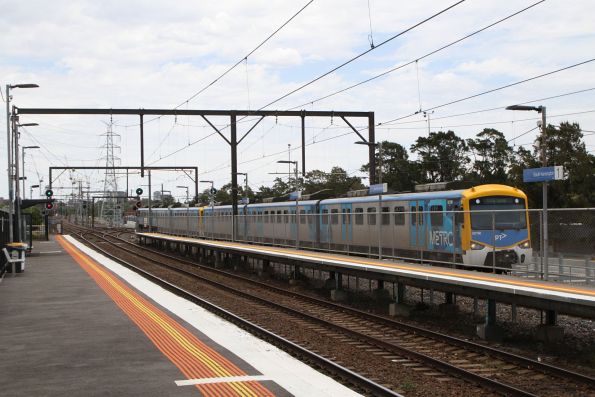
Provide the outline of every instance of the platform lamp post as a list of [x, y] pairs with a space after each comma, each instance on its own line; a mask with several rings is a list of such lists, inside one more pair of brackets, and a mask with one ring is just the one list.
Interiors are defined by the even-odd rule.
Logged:
[[300, 196], [298, 174], [298, 161], [286, 160], [280, 160], [276, 162], [280, 164], [285, 164], [294, 165], [294, 180], [295, 208], [296, 238], [296, 248], [299, 248], [299, 202]]
[[[546, 280], [549, 278], [549, 266], [548, 243], [549, 245], [548, 236], [548, 216], [547, 212], [548, 208], [548, 182], [544, 181], [542, 184], [542, 200], [543, 204], [542, 213], [542, 256], [544, 264], [542, 268], [545, 272], [544, 276]], [[535, 106], [514, 105], [506, 107], [506, 110], [531, 111], [535, 111], [541, 114], [541, 122], [542, 132], [540, 150], [541, 148], [541, 155], [542, 167], [547, 167], [547, 142], [546, 127], [547, 129], [546, 120], [546, 107], [542, 106], [534, 107]]]
[[[379, 168], [378, 179], [378, 184], [382, 186], [383, 174], [383, 151], [382, 142], [374, 143], [376, 142], [358, 141], [354, 143], [356, 144], [365, 145], [379, 148], [378, 149], [379, 160], [378, 164]], [[382, 259], [381, 227], [382, 217], [382, 211], [381, 202], [382, 198], [383, 190], [381, 190], [378, 196], [378, 218], [377, 223], [378, 245], [378, 253], [379, 259]], [[374, 181], [370, 180], [369, 182], [371, 186]]]
[[30, 199], [32, 199], [32, 193], [34, 188], [38, 188], [41, 186], [38, 184], [34, 185], [31, 185], [30, 188]]
[[187, 190], [186, 191], [186, 202], [188, 205], [189, 201], [189, 188], [186, 186], [175, 186], [178, 188]]
[[10, 94], [10, 90], [16, 88], [35, 88], [40, 87], [36, 84], [6, 84], [6, 113], [7, 131], [6, 129], [7, 137], [7, 153], [8, 175], [9, 201], [9, 242], [14, 242], [13, 219], [13, 214], [15, 213], [14, 204], [15, 195], [14, 193], [13, 182], [18, 184], [18, 180], [15, 180], [13, 172], [13, 153], [14, 148], [13, 144], [11, 122], [13, 122], [10, 110], [10, 101], [12, 98]]
[[210, 215], [211, 221], [211, 233], [212, 231], [214, 237], [214, 210], [215, 194], [214, 181], [212, 180], [200, 180], [199, 183], [208, 183], [212, 186], [211, 187], [209, 191], [209, 198], [211, 210], [211, 217]]
[[[14, 209], [18, 227], [17, 234], [18, 241], [22, 243], [22, 230], [21, 225], [20, 206], [21, 195], [19, 181], [20, 181], [19, 158], [19, 134], [18, 128], [23, 127], [38, 126], [38, 123], [30, 123], [16, 124], [15, 122], [15, 129], [13, 130], [14, 160], [15, 173], [14, 177], [15, 181], [15, 200]], [[23, 190], [22, 194], [25, 195], [25, 191]], [[24, 172], [23, 175], [23, 182], [24, 180]]]
[[21, 147], [22, 151], [21, 162], [22, 160], [22, 173], [23, 177], [22, 188], [22, 193], [24, 197], [26, 196], [26, 192], [25, 183], [26, 180], [25, 175], [26, 175], [25, 168], [25, 150], [28, 149], [40, 149], [40, 147], [36, 145], [34, 146], [23, 146]]
[[[244, 172], [236, 172], [235, 175], [242, 176], [244, 176], [244, 192], [242, 200], [243, 201], [244, 209], [244, 235], [243, 237], [245, 240], [246, 236], [246, 232], [248, 227], [247, 225], [248, 217], [247, 210], [246, 206], [247, 206], [249, 201], [248, 194], [248, 173]], [[237, 235], [237, 231], [234, 229], [235, 234]], [[235, 226], [235, 221], [234, 223], [234, 228]], [[235, 215], [231, 215], [234, 216], [235, 218]]]

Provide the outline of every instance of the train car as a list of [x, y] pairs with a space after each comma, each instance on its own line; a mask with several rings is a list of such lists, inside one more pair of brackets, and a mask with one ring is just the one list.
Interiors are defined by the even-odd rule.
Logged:
[[[288, 246], [345, 253], [388, 257], [509, 270], [513, 264], [529, 262], [532, 257], [526, 195], [520, 190], [506, 185], [480, 185], [469, 189], [316, 200], [240, 205], [238, 216], [232, 217], [232, 205], [194, 208], [152, 209], [152, 229], [165, 233], [230, 240], [235, 224], [235, 240], [244, 242]], [[148, 209], [139, 209], [139, 227], [144, 230], [148, 229]]]

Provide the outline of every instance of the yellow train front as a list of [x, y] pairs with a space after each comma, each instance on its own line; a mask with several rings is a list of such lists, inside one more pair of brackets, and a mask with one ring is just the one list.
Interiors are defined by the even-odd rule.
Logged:
[[[152, 218], [153, 230], [165, 233], [180, 234], [204, 238], [228, 240], [235, 234], [235, 240], [250, 243], [285, 246], [371, 256], [381, 253], [383, 257], [433, 263], [506, 270], [516, 263], [529, 263], [532, 257], [526, 195], [520, 190], [506, 185], [480, 185], [469, 189], [437, 191], [317, 200], [308, 200], [240, 205], [238, 217], [233, 218], [231, 205], [185, 209], [153, 209]], [[140, 209], [139, 219], [147, 224], [148, 209]]]

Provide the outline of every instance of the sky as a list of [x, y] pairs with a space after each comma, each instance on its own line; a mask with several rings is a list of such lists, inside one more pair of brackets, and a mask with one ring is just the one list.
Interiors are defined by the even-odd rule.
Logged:
[[[37, 83], [38, 89], [11, 89], [11, 104], [18, 107], [65, 108], [259, 109], [368, 50], [367, 54], [268, 107], [268, 111], [292, 109], [375, 112], [376, 139], [397, 142], [407, 148], [429, 131], [452, 130], [463, 139], [472, 138], [486, 127], [502, 131], [512, 145], [530, 148], [537, 134], [537, 112], [505, 111], [507, 105], [532, 101], [531, 105], [547, 107], [548, 123], [578, 122], [584, 131], [588, 151], [595, 151], [595, 61], [452, 104], [443, 105], [595, 58], [595, 2], [591, 0], [548, 0], [440, 51], [426, 55], [538, 2], [521, 0], [466, 0], [425, 23], [418, 23], [454, 4], [457, 0], [400, 2], [385, 0], [221, 1], [45, 1], [23, 0], [4, 4], [0, 20], [4, 29], [0, 41], [0, 83], [5, 107], [6, 84]], [[106, 131], [111, 127], [116, 136], [116, 152], [120, 165], [140, 166], [138, 116], [74, 116], [22, 115], [19, 123], [36, 123], [40, 126], [21, 127], [21, 144], [41, 146], [25, 153], [27, 184], [48, 184], [48, 167], [104, 166]], [[146, 165], [199, 167], [199, 180], [213, 180], [217, 188], [230, 182], [230, 146], [200, 117], [146, 117], [144, 126]], [[300, 118], [270, 117], [261, 121], [238, 147], [238, 171], [248, 173], [250, 186], [271, 185], [275, 177], [289, 169], [276, 161], [301, 159]], [[367, 160], [366, 147], [353, 144], [359, 139], [340, 118], [306, 118], [306, 170], [327, 170], [339, 165], [351, 175], [365, 175], [358, 170]], [[93, 191], [102, 191], [105, 179], [103, 171], [68, 171], [53, 180], [56, 196], [71, 194], [72, 182], [80, 180]], [[153, 191], [162, 188], [181, 198], [187, 193], [180, 186], [193, 186], [182, 172], [153, 172]], [[210, 121], [229, 137], [228, 118], [210, 117]], [[148, 184], [147, 177], [129, 176], [129, 190]], [[254, 117], [239, 121], [238, 133], [242, 135], [254, 125]], [[326, 96], [393, 69], [397, 70], [336, 95]], [[248, 54], [304, 6], [303, 10], [246, 59]], [[367, 135], [366, 120], [353, 118], [348, 121]], [[0, 196], [7, 197], [7, 172], [0, 177]], [[0, 149], [0, 163], [7, 165], [5, 138]], [[126, 177], [118, 176], [118, 188], [125, 191]], [[223, 77], [219, 76], [239, 61], [243, 61]], [[6, 126], [6, 112], [1, 111], [2, 126]], [[428, 110], [430, 122], [422, 115], [419, 111]]]

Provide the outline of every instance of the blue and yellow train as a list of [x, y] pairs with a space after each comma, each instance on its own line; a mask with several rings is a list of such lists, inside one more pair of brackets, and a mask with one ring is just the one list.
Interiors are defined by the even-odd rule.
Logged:
[[[511, 186], [488, 184], [461, 190], [452, 190], [317, 200], [307, 200], [241, 205], [238, 216], [232, 217], [232, 205], [207, 207], [151, 209], [151, 230], [171, 234], [213, 239], [231, 239], [258, 244], [280, 245], [353, 254], [376, 255], [381, 252], [383, 257], [407, 258], [422, 261], [462, 264], [474, 267], [509, 269], [514, 263], [528, 263], [532, 256], [526, 194]], [[143, 208], [138, 211], [138, 230], [149, 230], [149, 209]]]

